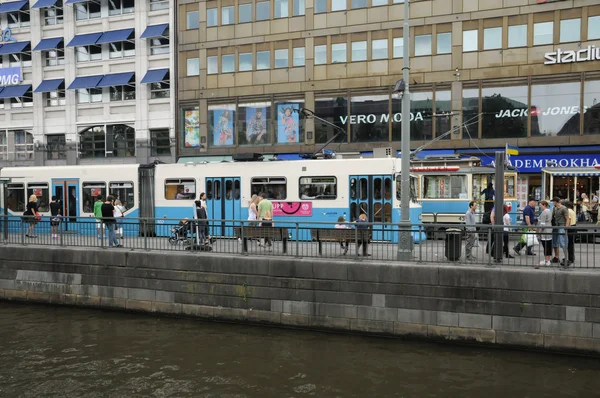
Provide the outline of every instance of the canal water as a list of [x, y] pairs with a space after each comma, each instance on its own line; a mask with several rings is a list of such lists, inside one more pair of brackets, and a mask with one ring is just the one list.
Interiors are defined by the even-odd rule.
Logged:
[[528, 397], [597, 397], [600, 390], [600, 360], [508, 350], [478, 348], [379, 338], [257, 327], [71, 308], [16, 304], [0, 302], [0, 397], [349, 397], [483, 397], [487, 398]]

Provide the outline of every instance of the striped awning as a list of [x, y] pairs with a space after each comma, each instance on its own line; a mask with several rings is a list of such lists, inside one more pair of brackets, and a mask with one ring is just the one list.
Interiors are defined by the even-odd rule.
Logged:
[[600, 170], [596, 171], [575, 171], [561, 172], [551, 173], [553, 176], [558, 177], [600, 177]]

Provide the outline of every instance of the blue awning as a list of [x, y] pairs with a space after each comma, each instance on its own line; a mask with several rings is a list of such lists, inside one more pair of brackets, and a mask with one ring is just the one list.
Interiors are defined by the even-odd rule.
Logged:
[[23, 52], [23, 51], [30, 43], [29, 41], [25, 41], [23, 42], [19, 42], [7, 43], [0, 47], [0, 55], [6, 55], [19, 53]]
[[65, 0], [67, 1], [63, 4], [73, 4], [85, 2], [90, 0]]
[[18, 1], [10, 2], [0, 4], [0, 13], [4, 13], [13, 12], [19, 11], [24, 8], [24, 6], [28, 4], [29, 0], [22, 0]]
[[133, 36], [134, 29], [123, 29], [119, 30], [104, 32], [100, 38], [95, 44], [108, 43], [130, 40]]
[[95, 44], [102, 35], [102, 33], [90, 33], [88, 34], [77, 35], [68, 43], [67, 47], [80, 46], [92, 45]]
[[11, 98], [22, 97], [32, 86], [28, 84], [24, 85], [6, 86], [0, 93], [0, 98], [2, 99], [7, 98]]
[[39, 0], [36, 4], [32, 6], [32, 9], [38, 8], [42, 8], [51, 7], [55, 5], [57, 1], [58, 0]]
[[164, 80], [165, 80], [165, 76], [169, 73], [169, 69], [158, 69], [154, 70], [149, 70], [144, 77], [141, 82], [143, 84], [147, 84], [160, 82]]
[[33, 50], [34, 51], [38, 51], [55, 49], [58, 48], [59, 44], [65, 40], [61, 37], [57, 37], [59, 38], [54, 38], [42, 39], [38, 44]]
[[97, 87], [98, 83], [101, 81], [104, 76], [102, 75], [94, 75], [92, 76], [77, 77], [76, 80], [75, 78], [68, 88], [70, 90], [81, 89], [92, 88]]
[[169, 24], [159, 24], [161, 25], [156, 25], [148, 26], [145, 31], [144, 31], [140, 37], [141, 38], [151, 38], [164, 36], [165, 32], [169, 27]]
[[35, 90], [34, 92], [39, 93], [51, 92], [55, 91], [59, 89], [61, 85], [64, 85], [64, 79], [52, 79], [48, 80], [43, 80], [40, 84]]
[[101, 87], [118, 86], [129, 84], [133, 78], [135, 73], [133, 72], [125, 72], [127, 73], [106, 74], [102, 79], [97, 85], [97, 87]]

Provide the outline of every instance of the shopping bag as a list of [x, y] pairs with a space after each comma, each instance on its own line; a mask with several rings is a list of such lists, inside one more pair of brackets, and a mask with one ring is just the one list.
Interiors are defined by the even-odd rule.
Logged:
[[478, 234], [475, 234], [475, 238], [474, 242], [473, 247], [480, 247], [479, 238]]
[[117, 234], [116, 232], [117, 237], [123, 237], [123, 228], [121, 227], [120, 226], [117, 230]]
[[531, 246], [538, 245], [539, 243], [537, 238], [535, 234], [531, 233], [526, 235], [526, 244], [527, 246]]
[[520, 243], [526, 244], [527, 240], [527, 234], [523, 233], [525, 234], [522, 234], [520, 239]]

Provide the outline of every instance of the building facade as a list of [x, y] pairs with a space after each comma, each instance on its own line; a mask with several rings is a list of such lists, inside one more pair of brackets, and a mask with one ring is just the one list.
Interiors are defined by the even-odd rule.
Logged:
[[3, 1], [0, 5], [0, 25], [2, 32], [0, 51], [0, 163], [4, 166], [17, 165], [32, 165], [148, 162], [158, 157], [167, 160], [174, 159], [176, 91], [170, 89], [171, 72], [175, 63], [175, 45], [174, 10], [169, 0], [93, 0], [89, 1], [67, 0]]
[[[392, 95], [392, 88], [403, 72], [403, 0], [179, 0], [178, 5], [178, 126], [177, 148], [179, 157], [217, 155], [227, 156], [237, 152], [288, 153], [311, 152], [335, 136], [336, 130], [314, 120], [305, 120], [297, 110], [304, 107], [347, 131], [347, 136], [334, 138], [340, 151], [371, 151], [377, 147], [400, 148], [401, 126], [401, 101]], [[522, 148], [555, 147], [591, 152], [600, 132], [600, 1], [594, 0], [541, 1], [537, 0], [412, 0], [410, 6], [411, 146], [415, 148], [443, 136], [428, 149], [459, 149], [488, 152], [494, 148], [503, 148], [507, 142]]]

